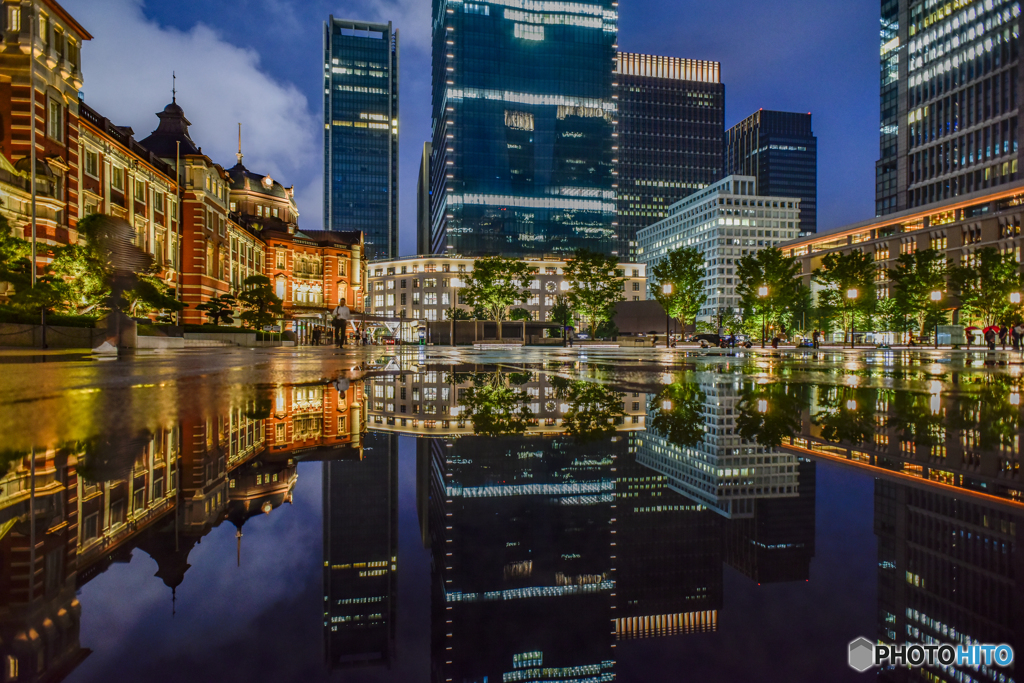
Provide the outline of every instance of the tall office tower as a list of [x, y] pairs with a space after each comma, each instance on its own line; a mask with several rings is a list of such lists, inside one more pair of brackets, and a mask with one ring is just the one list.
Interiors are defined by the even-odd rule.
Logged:
[[633, 260], [636, 256], [636, 232], [667, 216], [667, 208], [695, 191], [703, 189], [723, 177], [723, 147], [725, 88], [720, 79], [720, 64], [715, 62], [619, 52], [616, 71], [616, 92], [618, 96], [618, 178], [617, 200], [620, 244], [619, 256]]
[[[1024, 553], [1020, 550], [1024, 520], [1017, 505], [996, 500], [961, 496], [926, 485], [910, 485], [877, 477], [874, 495], [874, 524], [878, 551], [877, 610], [879, 642], [906, 644], [949, 643], [953, 644], [1006, 643], [1019, 653], [1024, 645], [1024, 629], [1020, 615], [1024, 613]], [[898, 683], [922, 682], [939, 683], [973, 680], [1019, 680], [1020, 665], [1016, 662], [1005, 668], [992, 667], [987, 677], [979, 676], [979, 669], [963, 662], [941, 667], [883, 667], [879, 672], [879, 681]]]
[[397, 484], [398, 478], [397, 435], [369, 433], [365, 438], [362, 454], [354, 450], [351, 457], [325, 462], [323, 474], [324, 538], [324, 619], [325, 659], [331, 669], [390, 663], [394, 653], [396, 608], [397, 528]]
[[725, 174], [754, 176], [757, 180], [758, 192], [765, 195], [800, 198], [799, 232], [803, 234], [816, 233], [817, 157], [817, 142], [812, 130], [811, 114], [759, 110], [728, 130], [725, 135]]
[[881, 157], [877, 168], [876, 211], [879, 215], [919, 207], [1015, 181], [1019, 178], [1019, 34], [1021, 21], [1020, 0], [993, 0], [939, 4], [917, 0], [890, 0], [882, 3], [881, 62]]
[[416, 255], [432, 254], [430, 246], [430, 200], [431, 194], [430, 171], [430, 161], [432, 146], [431, 142], [424, 142], [418, 178], [417, 191], [417, 240]]
[[324, 28], [324, 229], [336, 231], [363, 231], [367, 259], [392, 258], [398, 256], [398, 178], [399, 34], [391, 25], [339, 20], [331, 16]]
[[616, 107], [613, 93], [617, 32], [616, 0], [587, 0], [535, 4], [467, 2], [460, 0], [433, 0], [433, 54], [432, 251], [470, 256], [567, 254], [583, 247], [615, 256], [618, 249], [613, 145]]

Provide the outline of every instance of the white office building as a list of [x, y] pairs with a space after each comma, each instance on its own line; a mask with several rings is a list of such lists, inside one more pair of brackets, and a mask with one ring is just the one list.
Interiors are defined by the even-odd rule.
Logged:
[[638, 232], [638, 261], [649, 268], [664, 258], [669, 251], [681, 247], [694, 247], [704, 256], [706, 265], [705, 288], [707, 299], [697, 319], [709, 322], [728, 309], [739, 314], [739, 298], [736, 291], [735, 264], [744, 256], [798, 237], [799, 224], [799, 198], [758, 196], [755, 177], [734, 175], [726, 178], [674, 204], [669, 208], [667, 217]]

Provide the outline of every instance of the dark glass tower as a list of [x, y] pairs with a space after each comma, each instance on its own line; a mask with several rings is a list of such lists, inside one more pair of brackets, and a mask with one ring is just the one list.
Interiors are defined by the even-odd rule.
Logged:
[[398, 254], [398, 30], [392, 31], [391, 24], [377, 24], [340, 20], [333, 17], [324, 25], [324, 229], [338, 231], [362, 231], [365, 237], [365, 252], [368, 259], [395, 258]]
[[398, 472], [397, 435], [368, 433], [361, 454], [356, 449], [349, 458], [325, 462], [323, 472], [324, 540], [324, 627], [326, 664], [332, 669], [390, 663], [394, 654], [396, 603]]
[[811, 123], [811, 114], [759, 110], [727, 131], [725, 135], [725, 175], [745, 175], [757, 177], [758, 194], [765, 196], [779, 196], [800, 198], [799, 232], [805, 234], [817, 232], [816, 209], [817, 181], [817, 146]]
[[922, 207], [1018, 181], [1020, 124], [1019, 109], [1020, 74], [1019, 64], [1021, 12], [1019, 0], [994, 0], [939, 4], [917, 0], [883, 0], [881, 7], [881, 102], [880, 155], [876, 175], [876, 212], [880, 215]]
[[613, 150], [616, 105], [612, 95], [617, 39], [616, 0], [584, 0], [569, 2], [487, 4], [447, 0], [433, 0], [433, 101], [431, 251], [472, 256], [495, 254], [511, 256], [567, 254], [582, 246], [611, 255], [618, 251]]
[[668, 207], [694, 192], [705, 188], [723, 177], [723, 145], [725, 88], [720, 79], [720, 64], [715, 62], [627, 53], [618, 53], [615, 89], [618, 95], [618, 192], [619, 254], [636, 258], [636, 233], [667, 216]]

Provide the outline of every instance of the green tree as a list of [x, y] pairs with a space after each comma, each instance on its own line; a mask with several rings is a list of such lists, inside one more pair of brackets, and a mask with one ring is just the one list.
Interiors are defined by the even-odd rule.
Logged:
[[275, 294], [273, 285], [268, 277], [259, 274], [250, 276], [243, 281], [243, 287], [237, 298], [237, 302], [242, 308], [240, 319], [245, 326], [251, 329], [261, 330], [283, 316], [284, 312], [282, 299]]
[[511, 310], [515, 305], [526, 301], [530, 297], [529, 283], [536, 271], [532, 266], [518, 259], [498, 256], [477, 259], [473, 271], [465, 276], [465, 285], [461, 291], [462, 297], [468, 304], [480, 310], [497, 322], [497, 332], [498, 340], [502, 338], [502, 321], [506, 320]]
[[27, 267], [29, 260], [31, 248], [29, 241], [15, 236], [6, 218], [0, 214], [0, 282], [14, 283], [16, 279], [20, 281], [28, 269]]
[[124, 310], [131, 317], [143, 317], [155, 312], [162, 320], [169, 320], [172, 314], [182, 310], [185, 306], [182, 302], [178, 301], [171, 292], [171, 288], [154, 275], [142, 275], [135, 287], [124, 294]]
[[471, 313], [463, 309], [454, 306], [444, 310], [444, 319], [449, 321], [453, 320], [458, 321], [466, 321], [474, 319]]
[[14, 236], [7, 219], [0, 215], [0, 282], [8, 285], [5, 304], [15, 310], [26, 313], [38, 313], [41, 308], [52, 309], [59, 301], [53, 277], [47, 274], [37, 278], [36, 287], [32, 287], [32, 278], [31, 247], [28, 241]]
[[670, 317], [679, 321], [682, 329], [689, 323], [695, 323], [696, 316], [705, 303], [706, 298], [703, 280], [707, 270], [704, 258], [694, 247], [681, 247], [670, 250], [664, 258], [650, 268], [650, 287], [654, 297]]
[[237, 304], [236, 300], [231, 294], [222, 294], [196, 306], [196, 309], [205, 313], [210, 324], [215, 325], [229, 325], [234, 322], [233, 316], [235, 308]]
[[585, 320], [589, 322], [591, 335], [595, 336], [601, 323], [612, 318], [615, 303], [623, 300], [624, 277], [617, 273], [618, 262], [614, 258], [585, 249], [576, 251], [572, 259], [568, 261], [564, 270], [565, 278], [570, 287], [568, 298], [576, 312]]
[[519, 307], [510, 310], [509, 319], [512, 321], [528, 321], [533, 320], [529, 310]]
[[651, 398], [648, 408], [649, 428], [678, 446], [694, 446], [702, 440], [706, 432], [703, 412], [706, 395], [695, 382], [675, 382], [664, 387], [661, 392]]
[[894, 313], [915, 321], [918, 332], [924, 337], [926, 330], [934, 326], [937, 304], [931, 300], [932, 291], [946, 291], [946, 277], [947, 265], [944, 255], [937, 250], [928, 249], [909, 254], [901, 254], [896, 263], [896, 268], [888, 270], [888, 277], [893, 285], [891, 298], [894, 303]]
[[567, 433], [581, 443], [595, 441], [612, 435], [615, 431], [615, 426], [625, 415], [619, 393], [601, 384], [580, 380], [569, 380], [553, 375], [551, 382], [557, 397], [569, 407], [563, 417], [563, 427]]
[[1010, 294], [1024, 292], [1024, 278], [1019, 271], [1020, 266], [1012, 253], [1002, 254], [995, 247], [985, 247], [969, 257], [964, 265], [950, 267], [950, 286], [960, 300], [963, 312], [973, 320], [980, 321], [983, 325], [1006, 324], [1020, 305], [1010, 303]]
[[[555, 302], [549, 313], [550, 319], [560, 325], [559, 335], [565, 340], [566, 336], [564, 333], [566, 328], [572, 324], [574, 314], [571, 302], [567, 296], [563, 295], [557, 295]], [[563, 341], [563, 345], [567, 342]]]
[[782, 316], [804, 301], [806, 288], [800, 278], [801, 266], [795, 258], [785, 256], [779, 248], [768, 248], [742, 258], [737, 263], [736, 274], [739, 281], [736, 291], [740, 298], [740, 303], [747, 317], [754, 316], [761, 325], [762, 331], [769, 329], [772, 325], [782, 322]]
[[813, 271], [813, 277], [823, 288], [818, 294], [822, 317], [828, 320], [834, 320], [839, 324], [845, 335], [850, 333], [857, 316], [864, 318], [872, 314], [876, 303], [875, 276], [876, 270], [874, 260], [870, 255], [856, 251], [848, 253], [835, 252], [825, 255], [822, 260], [822, 267]]

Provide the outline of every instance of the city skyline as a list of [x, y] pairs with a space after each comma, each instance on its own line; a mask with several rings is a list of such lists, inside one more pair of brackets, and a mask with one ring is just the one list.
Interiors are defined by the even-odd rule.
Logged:
[[[196, 121], [196, 135], [206, 141], [208, 154], [222, 164], [235, 152], [234, 127], [242, 120], [245, 152], [252, 164], [295, 183], [302, 229], [317, 229], [322, 211], [322, 151], [318, 110], [319, 40], [295, 41], [300, 35], [313, 35], [328, 14], [367, 21], [392, 21], [403, 37], [400, 178], [400, 255], [413, 254], [416, 243], [416, 181], [423, 142], [429, 139], [429, 6], [422, 2], [380, 6], [274, 3], [253, 8], [239, 23], [215, 7], [139, 7], [125, 0], [120, 12], [100, 12], [77, 0], [69, 0], [66, 5], [96, 37], [83, 50], [86, 101], [124, 125], [140, 125], [166, 103], [170, 77], [165, 88], [157, 70], [178, 70], [179, 99]], [[654, 28], [645, 24], [644, 4], [620, 7], [620, 50], [721, 62], [726, 91], [726, 127], [760, 107], [813, 113], [821, 150], [819, 229], [823, 231], [873, 215], [872, 181], [877, 153], [877, 9], [872, 2], [827, 12], [808, 3], [790, 2], [780, 13], [751, 5], [727, 23], [707, 8], [685, 5], [670, 8]], [[182, 55], [179, 60], [141, 58], [129, 66], [115, 58], [127, 38]], [[212, 52], [233, 74], [222, 98], [210, 86], [225, 83], [202, 70]], [[125, 81], [136, 85], [137, 98], [127, 103], [122, 96]]]

